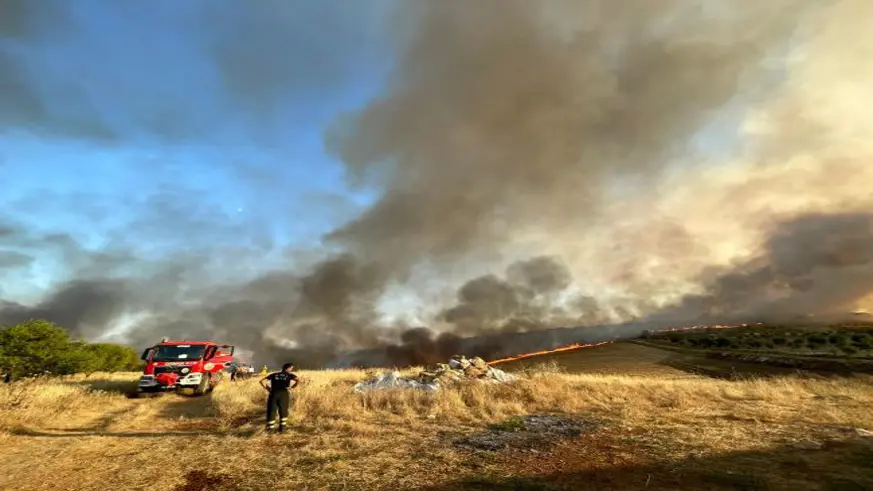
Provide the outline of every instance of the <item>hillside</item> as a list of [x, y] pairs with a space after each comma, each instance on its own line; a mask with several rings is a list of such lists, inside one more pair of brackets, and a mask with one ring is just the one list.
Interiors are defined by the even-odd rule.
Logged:
[[[543, 365], [554, 365], [569, 373], [600, 374], [611, 374], [673, 378], [693, 375], [733, 379], [781, 376], [795, 376], [801, 373], [811, 376], [847, 376], [873, 373], [873, 363], [868, 359], [856, 357], [813, 357], [787, 353], [763, 355], [760, 351], [705, 349], [681, 343], [656, 342], [648, 339], [616, 342], [594, 347], [537, 356], [532, 358], [500, 363], [497, 367], [509, 371], [523, 371]], [[707, 334], [691, 332], [691, 336], [707, 336]]]
[[671, 346], [685, 347], [706, 350], [732, 351], [805, 356], [841, 357], [867, 359], [873, 359], [873, 325], [863, 323], [847, 324], [803, 326], [793, 325], [760, 325], [727, 329], [707, 329], [691, 331], [644, 333], [643, 337], [650, 343]]

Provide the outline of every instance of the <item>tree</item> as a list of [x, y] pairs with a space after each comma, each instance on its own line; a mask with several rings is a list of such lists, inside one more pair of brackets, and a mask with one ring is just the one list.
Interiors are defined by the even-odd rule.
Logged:
[[28, 376], [46, 372], [55, 373], [71, 373], [73, 345], [67, 333], [63, 329], [48, 321], [32, 319], [13, 326], [0, 327], [0, 369], [15, 376]]
[[140, 369], [140, 363], [139, 354], [131, 348], [114, 344], [101, 343], [99, 344], [88, 344], [85, 349], [96, 363], [97, 370], [110, 372], [123, 371], [134, 371]]
[[0, 327], [0, 372], [16, 377], [29, 376], [45, 373], [60, 375], [76, 373], [92, 373], [96, 371], [113, 371], [138, 370], [140, 363], [138, 353], [131, 348], [112, 344], [92, 344], [72, 340], [64, 329], [49, 321], [34, 319], [16, 325]]

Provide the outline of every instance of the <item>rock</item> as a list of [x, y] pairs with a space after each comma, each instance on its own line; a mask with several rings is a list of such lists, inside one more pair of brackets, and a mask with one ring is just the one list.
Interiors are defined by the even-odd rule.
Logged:
[[858, 436], [867, 437], [873, 437], [873, 431], [860, 428], [854, 428], [855, 432]]
[[794, 446], [794, 448], [802, 450], [819, 450], [824, 446], [820, 443], [815, 441], [810, 440], [806, 440], [796, 443]]
[[479, 357], [476, 357], [472, 359], [472, 365], [477, 368], [481, 370], [487, 370], [489, 366], [485, 360]]

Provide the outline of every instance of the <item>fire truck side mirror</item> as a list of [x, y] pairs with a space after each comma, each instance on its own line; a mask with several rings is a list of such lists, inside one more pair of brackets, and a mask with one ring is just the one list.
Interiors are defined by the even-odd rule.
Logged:
[[152, 349], [153, 348], [148, 348], [142, 353], [141, 358], [141, 360], [147, 360], [148, 357]]

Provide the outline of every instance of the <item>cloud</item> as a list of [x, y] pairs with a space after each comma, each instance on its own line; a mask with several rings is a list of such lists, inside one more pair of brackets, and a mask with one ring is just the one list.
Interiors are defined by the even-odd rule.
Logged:
[[0, 250], [0, 269], [12, 269], [24, 267], [30, 265], [34, 260], [31, 256], [15, 251]]

